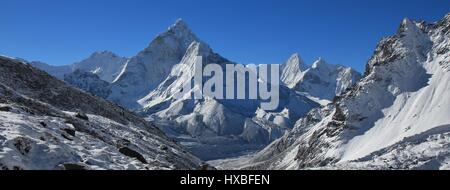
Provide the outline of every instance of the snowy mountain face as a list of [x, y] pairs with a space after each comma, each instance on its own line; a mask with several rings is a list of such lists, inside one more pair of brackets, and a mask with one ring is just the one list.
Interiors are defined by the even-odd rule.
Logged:
[[304, 63], [304, 62], [299, 55], [300, 54], [294, 53], [285, 64], [281, 65], [281, 74], [280, 79], [287, 87], [292, 88], [302, 79], [305, 71], [310, 68]]
[[49, 65], [45, 63], [39, 62], [30, 62], [31, 65], [35, 67], [45, 71], [51, 75], [59, 79], [64, 79], [64, 76], [72, 73], [78, 70], [92, 73], [97, 75], [100, 79], [110, 83], [114, 81], [118, 76], [123, 69], [128, 59], [117, 55], [111, 52], [105, 51], [100, 52], [94, 52], [91, 56], [84, 60], [70, 65], [56, 66]]
[[163, 126], [165, 132], [176, 138], [184, 145], [190, 149], [193, 153], [206, 160], [228, 157], [241, 154], [245, 151], [257, 150], [263, 147], [280, 136], [293, 125], [292, 121], [296, 120], [312, 109], [320, 105], [298, 94], [288, 88], [280, 87], [280, 107], [274, 111], [268, 112], [258, 108], [262, 100], [225, 100], [208, 97], [198, 100], [192, 98], [184, 99], [177, 99], [173, 96], [182, 88], [186, 81], [193, 80], [195, 62], [198, 55], [203, 57], [203, 68], [210, 63], [216, 63], [225, 68], [225, 64], [235, 64], [215, 53], [205, 44], [201, 42], [193, 42], [189, 47], [181, 62], [174, 66], [170, 74], [155, 90], [139, 101], [144, 108], [143, 115], [149, 115], [149, 119]]
[[75, 87], [83, 90], [92, 94], [106, 99], [111, 93], [111, 83], [119, 76], [128, 60], [127, 58], [117, 56], [116, 54], [106, 51], [92, 53], [94, 54], [84, 60], [70, 65], [55, 66], [40, 62], [29, 62], [33, 67], [38, 68], [59, 79], [62, 80]]
[[294, 54], [281, 68], [280, 105], [275, 111], [265, 111], [259, 108], [261, 100], [220, 100], [208, 97], [198, 100], [191, 99], [179, 100], [173, 97], [186, 81], [192, 80], [194, 69], [194, 63], [197, 56], [203, 56], [203, 67], [209, 63], [228, 64], [236, 64], [229, 61], [212, 51], [210, 47], [197, 38], [183, 21], [179, 20], [166, 31], [157, 36], [148, 47], [130, 59], [121, 58], [109, 52], [95, 53], [86, 60], [69, 66], [53, 67], [41, 64], [32, 64], [56, 76], [64, 74], [63, 79], [73, 86], [119, 104], [131, 110], [138, 112], [144, 117], [156, 123], [169, 135], [175, 138], [197, 155], [206, 160], [240, 155], [244, 152], [259, 150], [282, 135], [293, 127], [296, 121], [314, 108], [324, 105], [353, 85], [360, 77], [358, 73], [349, 68], [341, 66], [328, 64], [321, 59], [311, 66], [305, 64], [298, 54]]
[[133, 114], [102, 99], [73, 88], [41, 71], [34, 68], [23, 62], [5, 57], [0, 57], [0, 168], [5, 169], [195, 169], [199, 167], [200, 160], [188, 153], [179, 145], [164, 135], [158, 128]]
[[372, 57], [367, 64], [365, 75], [351, 90], [344, 93], [331, 104], [324, 107], [312, 110], [307, 116], [297, 121], [293, 130], [258, 153], [253, 157], [245, 160], [245, 164], [238, 166], [247, 168], [284, 169], [318, 168], [369, 169], [448, 169], [450, 165], [450, 156], [449, 152], [450, 140], [449, 136], [450, 132], [450, 100], [447, 96], [450, 92], [450, 74], [449, 70], [450, 56], [450, 13], [445, 18], [436, 23], [414, 22], [406, 19], [402, 22], [397, 34], [382, 40], [378, 45]]
[[199, 41], [195, 35], [190, 30], [184, 21], [178, 20], [175, 24], [170, 27], [167, 31], [159, 35], [152, 41], [148, 47], [129, 60], [116, 80], [112, 83], [112, 94], [107, 98], [123, 106], [132, 109], [137, 109], [141, 108], [137, 102], [137, 101], [145, 96], [160, 84], [169, 74], [173, 66], [179, 63], [191, 43], [195, 41]]
[[[305, 64], [298, 54], [294, 54], [286, 63], [282, 65], [281, 81], [288, 87], [309, 97], [315, 100], [320, 100], [317, 102], [329, 102], [336, 96], [340, 95], [355, 84], [362, 76], [356, 71], [348, 67], [337, 65], [328, 64], [325, 60], [321, 59], [317, 60], [311, 67]], [[319, 101], [324, 100], [326, 101]]]
[[122, 71], [128, 59], [124, 57], [121, 57], [111, 52], [105, 51], [100, 52], [96, 52], [86, 59], [80, 62], [74, 63], [72, 67], [72, 71], [80, 70], [82, 71], [89, 72], [98, 76], [102, 80], [111, 83], [117, 78]]
[[85, 91], [90, 93], [106, 99], [109, 95], [111, 91], [110, 83], [100, 79], [98, 75], [93, 73], [80, 70], [77, 70], [73, 72], [64, 76], [64, 81], [73, 86], [80, 89], [85, 90]]
[[[173, 95], [181, 89], [184, 83], [192, 79], [195, 58], [200, 55], [205, 58], [203, 65], [211, 63], [228, 64], [234, 64], [212, 51], [209, 46], [199, 40], [183, 21], [179, 20], [165, 32], [157, 36], [148, 47], [133, 57], [126, 61], [121, 71], [109, 85], [94, 75], [100, 75], [89, 68], [84, 68], [66, 75], [64, 80], [73, 86], [117, 103], [125, 107], [139, 112], [144, 116], [157, 123], [171, 136], [176, 138], [197, 155], [204, 159], [214, 159], [238, 155], [243, 151], [258, 150], [274, 140], [282, 136], [284, 132], [291, 129], [296, 121], [313, 108], [318, 107], [322, 99], [329, 100], [355, 83], [360, 76], [351, 69], [340, 66], [329, 65], [322, 61], [315, 63], [311, 68], [303, 62], [298, 54], [294, 54], [286, 63], [282, 65], [281, 79], [288, 88], [280, 86], [281, 102], [279, 108], [274, 111], [268, 112], [259, 108], [261, 100], [220, 100], [209, 98], [198, 100], [191, 99], [183, 100], [174, 99]], [[90, 59], [92, 65], [109, 65], [98, 59], [99, 55], [94, 54]]]

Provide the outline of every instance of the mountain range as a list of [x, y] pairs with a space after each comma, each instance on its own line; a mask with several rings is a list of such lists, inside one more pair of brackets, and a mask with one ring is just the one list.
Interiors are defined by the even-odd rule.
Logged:
[[[267, 112], [258, 108], [259, 102], [247, 99], [242, 101], [236, 100], [227, 100], [207, 99], [197, 100], [191, 99], [179, 101], [172, 98], [176, 91], [181, 88], [185, 81], [192, 80], [194, 71], [183, 72], [182, 66], [193, 66], [195, 56], [203, 56], [203, 67], [209, 63], [226, 64], [237, 64], [217, 54], [205, 43], [198, 39], [185, 22], [180, 19], [152, 41], [149, 46], [131, 58], [123, 59], [110, 52], [99, 52], [80, 62], [72, 65], [60, 66], [52, 66], [44, 64], [30, 64], [46, 71], [56, 77], [61, 78], [61, 68], [76, 68], [76, 70], [66, 74], [62, 77], [65, 81], [74, 86], [96, 95], [107, 99], [135, 112], [158, 125], [167, 134], [179, 141], [200, 158], [208, 160], [233, 156], [245, 152], [258, 150], [274, 140], [282, 136], [285, 131], [290, 129], [296, 121], [312, 109], [328, 103], [337, 95], [351, 86], [360, 78], [360, 74], [350, 68], [338, 65], [331, 65], [320, 59], [311, 66], [305, 65], [298, 54], [294, 54], [287, 62], [281, 65], [280, 78], [283, 84], [280, 91], [281, 104], [275, 111]], [[107, 81], [102, 71], [110, 71], [115, 78]]]
[[[381, 39], [367, 65], [363, 75], [346, 66], [329, 64], [322, 57], [310, 65], [305, 63], [296, 52], [286, 62], [280, 65], [280, 103], [277, 109], [270, 111], [260, 109], [261, 100], [224, 100], [207, 97], [200, 99], [193, 98], [180, 100], [173, 97], [186, 81], [193, 80], [194, 64], [197, 56], [203, 56], [202, 67], [212, 63], [221, 65], [238, 64], [221, 56], [192, 32], [184, 21], [178, 20], [164, 32], [158, 35], [144, 50], [129, 58], [125, 58], [106, 51], [95, 53], [81, 62], [63, 66], [54, 66], [39, 62], [29, 62], [3, 57], [3, 64], [16, 64], [38, 73], [35, 80], [54, 81], [59, 84], [42, 93], [35, 92], [36, 85], [26, 83], [19, 88], [12, 82], [3, 86], [18, 94], [52, 107], [52, 111], [66, 115], [44, 113], [52, 121], [76, 117], [77, 112], [86, 112], [88, 118], [102, 118], [91, 123], [100, 129], [106, 123], [116, 122], [122, 130], [128, 130], [127, 126], [134, 126], [143, 123], [153, 130], [153, 138], [163, 139], [144, 148], [137, 146], [130, 148], [135, 154], [138, 147], [141, 152], [135, 157], [158, 160], [159, 156], [144, 151], [160, 146], [160, 151], [172, 150], [173, 154], [161, 167], [172, 168], [195, 168], [202, 164], [200, 160], [216, 160], [209, 163], [219, 168], [254, 169], [303, 169], [307, 168], [342, 169], [449, 169], [449, 150], [450, 103], [448, 98], [450, 13], [440, 21], [431, 23], [403, 20], [396, 35]], [[70, 93], [96, 99], [92, 105], [71, 105], [67, 99], [46, 99], [60, 94], [52, 88], [70, 89]], [[113, 111], [107, 114], [97, 110], [108, 108], [126, 113], [134, 120], [123, 119], [133, 124], [120, 122]], [[42, 120], [41, 116], [25, 116], [20, 112], [15, 117], [23, 118], [9, 123], [13, 125], [20, 120]], [[131, 140], [133, 145], [146, 142], [142, 136]], [[15, 104], [8, 104], [7, 114], [16, 109]], [[17, 77], [4, 75], [5, 80], [18, 80]], [[132, 127], [125, 134], [134, 134], [137, 127]], [[51, 77], [38, 70], [27, 66], [27, 64], [47, 72]], [[168, 142], [169, 137], [180, 143]], [[21, 70], [9, 72], [24, 74]], [[187, 163], [178, 161], [184, 157]], [[110, 141], [102, 146], [111, 146]], [[114, 136], [109, 138], [115, 139], [123, 137]], [[132, 167], [143, 169], [137, 164]], [[6, 167], [12, 166], [8, 160]], [[17, 100], [9, 98], [18, 105]], [[40, 130], [36, 127], [29, 130]]]
[[434, 23], [420, 22], [404, 19], [395, 35], [382, 39], [377, 46], [372, 57], [367, 63], [364, 77], [349, 90], [336, 97], [332, 104], [311, 110], [307, 116], [297, 121], [293, 129], [258, 153], [246, 158], [217, 162], [218, 167], [256, 169], [305, 169], [309, 168], [324, 169], [450, 169], [450, 101], [448, 97], [450, 90], [449, 79], [450, 51], [450, 13], [441, 20]]

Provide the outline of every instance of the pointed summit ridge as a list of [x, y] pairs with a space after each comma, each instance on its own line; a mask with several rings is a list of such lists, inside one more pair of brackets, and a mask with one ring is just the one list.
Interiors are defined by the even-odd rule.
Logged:
[[416, 21], [411, 20], [408, 18], [404, 18], [401, 23], [397, 33], [400, 35], [417, 35], [421, 33], [422, 33], [422, 31], [418, 26], [419, 23], [415, 22]]
[[189, 29], [188, 25], [187, 24], [183, 19], [180, 18], [176, 20], [174, 24], [169, 27], [168, 30], [175, 29], [181, 29], [179, 28]]
[[294, 53], [288, 60], [288, 61], [281, 66], [281, 70], [282, 72], [280, 78], [283, 83], [287, 86], [291, 86], [296, 84], [300, 80], [303, 75], [302, 72], [307, 70], [309, 68], [308, 67], [301, 58], [299, 54], [298, 53]]
[[166, 32], [165, 32], [158, 36], [162, 36], [173, 35], [176, 37], [180, 39], [188, 39], [196, 41], [200, 41], [199, 40], [196, 36], [190, 29], [188, 25], [184, 20], [180, 19], [177, 20], [177, 21], [168, 28]]
[[[144, 97], [158, 86], [170, 73], [173, 66], [180, 63], [189, 47], [194, 42], [202, 42], [191, 31], [183, 20], [179, 19], [164, 32], [158, 35], [149, 45], [149, 46], [130, 59], [123, 71], [114, 83], [112, 89], [112, 93], [109, 97], [109, 99], [128, 108], [135, 108], [140, 106], [136, 104], [136, 101]], [[123, 96], [128, 96], [127, 100], [124, 100]]]
[[306, 70], [308, 67], [304, 62], [298, 53], [294, 53], [289, 59], [287, 63], [285, 64], [297, 67], [302, 71]]

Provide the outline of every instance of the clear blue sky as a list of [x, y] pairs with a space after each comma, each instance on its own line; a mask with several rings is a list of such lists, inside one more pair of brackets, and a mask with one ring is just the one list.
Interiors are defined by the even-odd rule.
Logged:
[[317, 58], [322, 57], [330, 62], [351, 66], [361, 71], [374, 50], [376, 43], [384, 36], [394, 34], [402, 18], [422, 19], [428, 21], [436, 21], [450, 11], [450, 0], [312, 0], [308, 1], [294, 0], [0, 0], [0, 53], [32, 60], [38, 60], [56, 65], [67, 64], [84, 59], [94, 51], [109, 50], [123, 56], [131, 56], [146, 47], [157, 34], [163, 31], [178, 18], [183, 18], [199, 38], [211, 45], [214, 50], [229, 59], [242, 63], [282, 63], [294, 52], [299, 52], [304, 59], [309, 64]]

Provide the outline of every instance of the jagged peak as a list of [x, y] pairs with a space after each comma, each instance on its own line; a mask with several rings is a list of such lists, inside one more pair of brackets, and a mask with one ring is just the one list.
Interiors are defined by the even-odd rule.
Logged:
[[177, 36], [181, 36], [190, 35], [195, 36], [190, 29], [188, 25], [185, 21], [180, 18], [176, 20], [176, 22], [169, 27], [167, 32], [176, 34]]
[[[158, 34], [156, 38], [150, 42], [149, 46], [143, 50], [142, 54], [143, 53], [149, 52], [152, 48], [156, 47], [160, 47], [161, 44], [163, 47], [168, 46], [181, 45], [182, 49], [184, 49], [188, 48], [190, 44], [194, 41], [200, 41], [194, 33], [190, 30], [188, 26], [182, 19], [178, 19], [175, 23], [170, 26], [165, 32]], [[164, 40], [165, 39], [166, 39], [169, 38], [173, 40]], [[170, 43], [172, 42], [175, 40], [176, 43]]]
[[444, 20], [445, 20], [449, 21], [450, 19], [450, 13], [448, 13], [444, 16]]
[[171, 29], [178, 28], [182, 28], [189, 29], [188, 25], [187, 24], [182, 18], [178, 18], [175, 22], [174, 24], [169, 27], [169, 31]]
[[403, 19], [401, 25], [404, 26], [409, 26], [414, 24], [414, 22], [410, 19], [406, 17], [406, 18]]
[[297, 53], [293, 53], [290, 58], [292, 59], [293, 58], [298, 58], [296, 59], [300, 58], [300, 57], [299, 53], [295, 52]]
[[447, 30], [449, 25], [450, 25], [450, 13], [446, 14], [442, 20], [437, 23], [439, 23], [444, 26], [447, 26]]
[[299, 53], [295, 53], [291, 55], [291, 56], [285, 64], [286, 67], [295, 67], [301, 70], [302, 71], [306, 70], [308, 67], [304, 62]]
[[303, 61], [298, 53], [293, 53], [295, 54], [292, 54], [288, 61], [291, 62], [289, 61], [299, 62], [303, 62]]
[[404, 35], [413, 34], [422, 33], [422, 30], [419, 28], [420, 22], [416, 22], [408, 18], [404, 18], [401, 23], [397, 33], [400, 35]]

